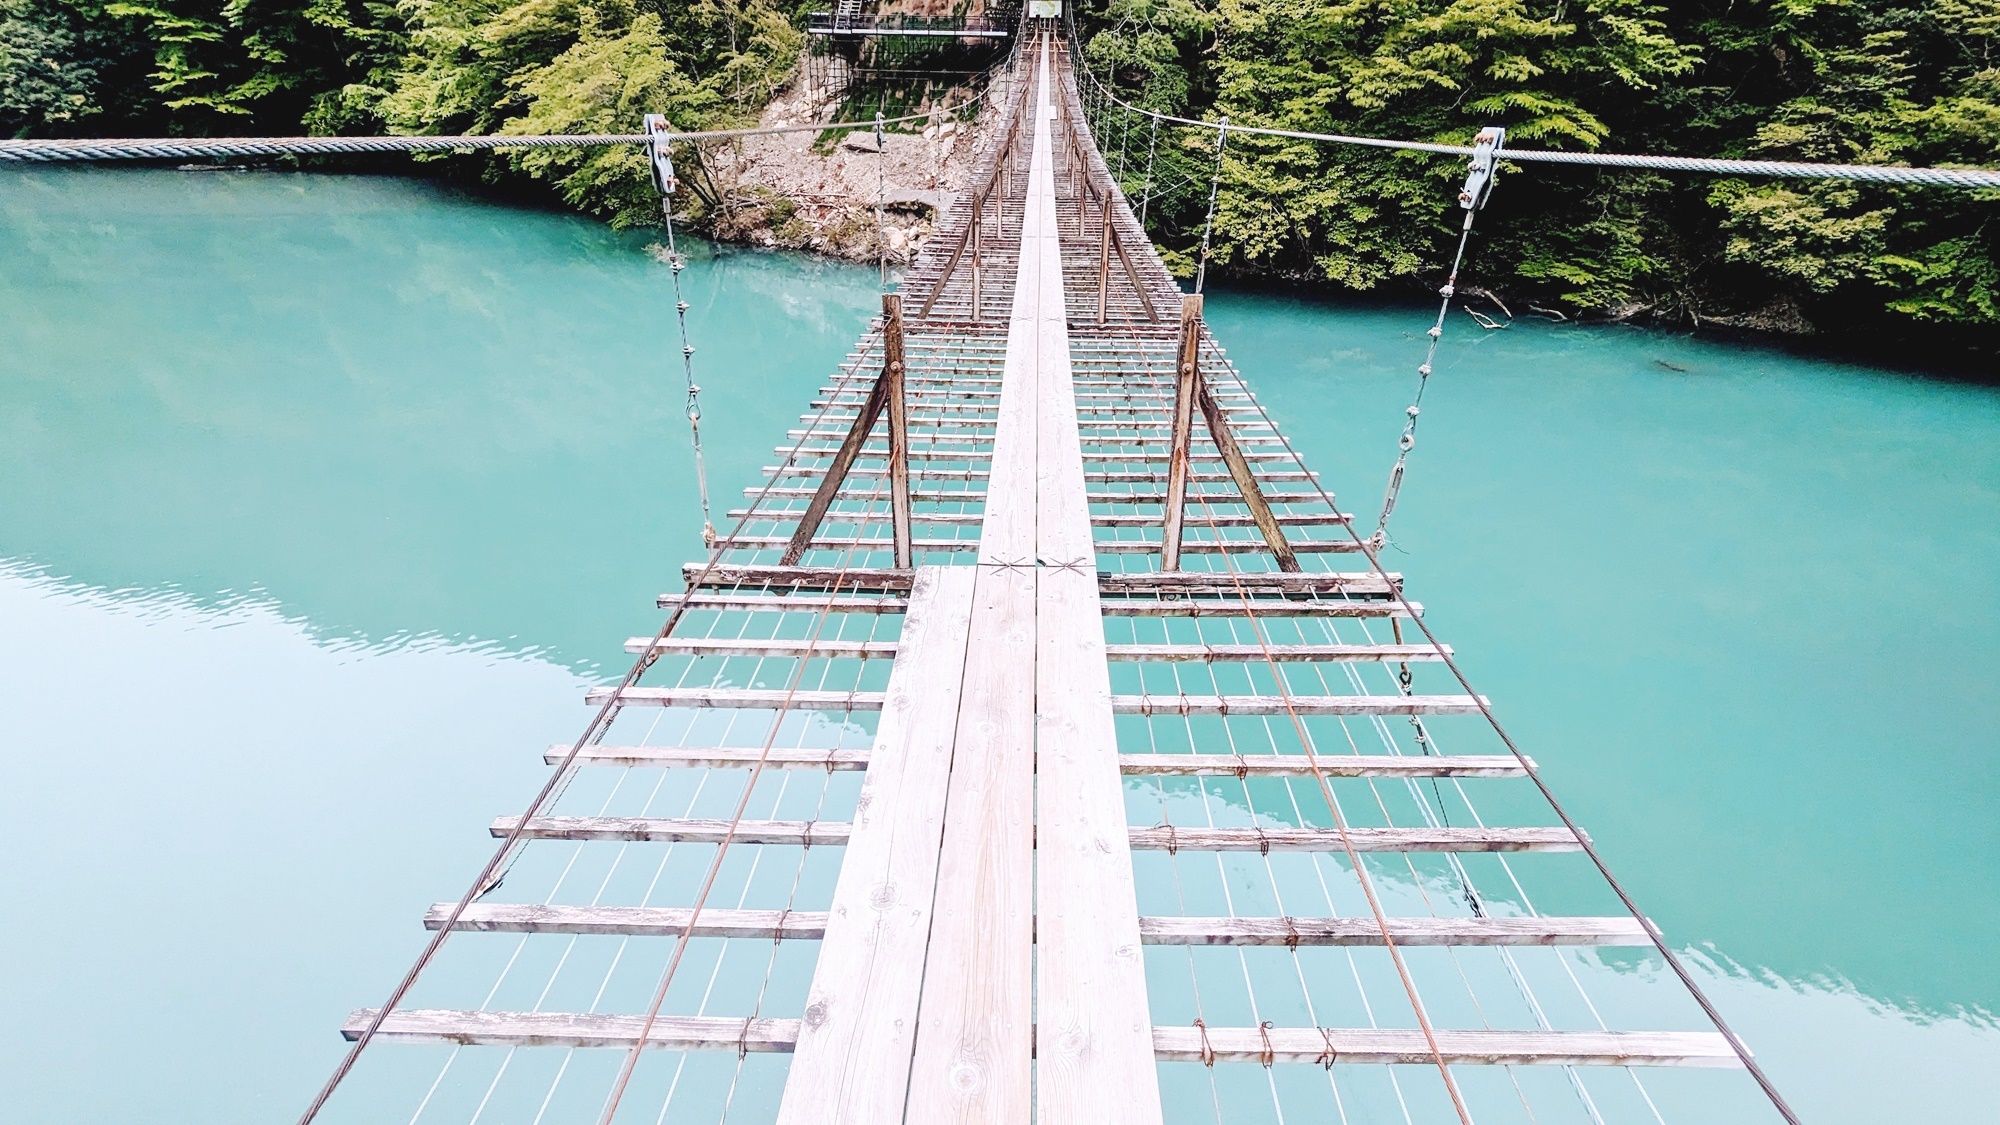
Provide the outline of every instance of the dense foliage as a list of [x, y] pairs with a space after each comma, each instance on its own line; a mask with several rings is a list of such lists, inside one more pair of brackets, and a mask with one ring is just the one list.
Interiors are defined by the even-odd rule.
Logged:
[[[1091, 67], [1134, 101], [1164, 111], [1304, 130], [1463, 142], [1485, 123], [1505, 125], [1515, 145], [1860, 162], [2000, 166], [2000, 0], [1091, 0], [1081, 23]], [[663, 111], [683, 127], [738, 120], [755, 114], [799, 55], [801, 0], [0, 0], [0, 136], [632, 130], [641, 111]], [[2000, 323], [2000, 193], [1655, 175], [1538, 166], [1509, 170], [1475, 240], [1477, 282], [1549, 309], [1785, 326], [1947, 325], [1979, 331]], [[1452, 238], [1455, 159], [1235, 135], [1224, 160], [1214, 251], [1220, 270], [1308, 279], [1353, 290], [1435, 285]], [[1175, 262], [1188, 268], [1207, 207], [1214, 136], [1112, 120], [1102, 132]], [[622, 223], [648, 221], [654, 212], [637, 152], [613, 148], [585, 154], [538, 149], [492, 164], [551, 183], [569, 202]]]
[[[757, 0], [341, 0], [0, 0], [0, 132], [16, 135], [175, 135], [411, 132], [632, 132], [643, 112], [663, 112], [684, 129], [755, 116], [796, 60], [804, 40], [791, 11]], [[588, 151], [533, 150], [504, 157], [514, 168], [555, 184], [567, 201], [620, 222], [650, 221], [659, 209], [641, 155], [628, 147]]]
[[[1466, 143], [1483, 124], [1504, 125], [1515, 145], [1845, 162], [2000, 166], [2000, 0], [1362, 0], [1114, 0], [1084, 25], [1089, 63], [1132, 102], [1181, 115], [1308, 131]], [[1925, 321], [1976, 327], [2000, 322], [2000, 193], [1659, 175], [1522, 165], [1502, 180], [1477, 242], [1477, 269], [1485, 284], [1564, 310], [1726, 319], [1775, 327]], [[1224, 159], [1213, 259], [1224, 268], [1325, 279], [1352, 290], [1438, 278], [1457, 218], [1449, 204], [1463, 168], [1455, 159], [1232, 134]], [[1121, 147], [1134, 190], [1148, 190], [1141, 148], [1152, 152], [1157, 221], [1184, 263], [1206, 211], [1215, 139], [1181, 130], [1119, 136], [1114, 123], [1105, 140]]]

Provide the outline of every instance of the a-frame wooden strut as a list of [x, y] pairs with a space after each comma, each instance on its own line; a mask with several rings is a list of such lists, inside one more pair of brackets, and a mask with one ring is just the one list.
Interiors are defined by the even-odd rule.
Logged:
[[900, 570], [912, 567], [912, 523], [908, 447], [908, 410], [905, 389], [904, 327], [901, 294], [883, 294], [882, 369], [785, 548], [782, 565], [796, 566], [838, 494], [878, 418], [887, 410], [894, 566]]
[[1227, 417], [1200, 372], [1203, 297], [1199, 293], [1183, 297], [1169, 468], [1162, 545], [1162, 570], [1179, 570], [1188, 477], [1193, 410], [1197, 404], [1234, 483], [1282, 571], [1299, 573], [1302, 569], [1241, 450], [1228, 423]]

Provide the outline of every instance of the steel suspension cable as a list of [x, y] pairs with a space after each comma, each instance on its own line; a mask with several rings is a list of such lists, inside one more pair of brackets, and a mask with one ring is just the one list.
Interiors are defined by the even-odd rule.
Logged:
[[[1975, 189], [2000, 187], [2000, 170], [1980, 168], [1915, 167], [1892, 165], [1868, 165], [1523, 149], [1507, 149], [1502, 156], [1505, 160], [1584, 166], [1785, 178], [1834, 179]], [[1215, 129], [1221, 124], [1238, 133], [1393, 150], [1469, 156], [1475, 152], [1472, 146], [1227, 124], [1226, 116], [1219, 122], [1179, 117], [1137, 107], [1117, 98], [1088, 68], [1079, 68], [1104, 97], [1132, 112], [1151, 117], [1158, 122], [1190, 128]]]
[[[1468, 677], [1425, 620], [1415, 610], [1400, 585], [1392, 582], [1369, 538], [1362, 537], [1349, 520], [1342, 524], [1374, 573], [1386, 584], [1392, 597], [1423, 634], [1440, 659], [1529, 778], [1624, 907], [1642, 925], [1652, 945], [1724, 1039], [1787, 1125], [1801, 1125], [1800, 1119], [1681, 960], [1666, 944], [1661, 931], [1648, 920], [1596, 847], [1561, 804], [1531, 759], [1523, 752], [1496, 715], [1488, 701], [1476, 693]], [[1309, 469], [1284, 432], [1279, 431], [1260, 401], [1253, 398], [1256, 409], [1315, 492], [1337, 513], [1332, 496]]]
[[[696, 591], [708, 581], [729, 548], [717, 546], [678, 600], [644, 652], [632, 664], [564, 756], [469, 887], [435, 931], [413, 964], [372, 1016], [299, 1119], [298, 1125], [310, 1125], [351, 1071], [393, 1010], [399, 1005], [451, 935], [474, 900], [492, 888], [494, 879], [519, 851], [529, 820], [540, 813], [573, 775], [584, 747], [599, 743], [622, 708], [618, 700], [660, 659], [661, 645], [684, 618]], [[765, 484], [730, 532], [732, 537], [740, 533], [753, 519], [779, 478], [773, 476]], [[869, 350], [879, 344], [880, 330], [865, 336], [863, 349], [848, 371], [858, 371]], [[801, 436], [784, 460], [786, 466], [795, 463], [807, 439]], [[830, 400], [818, 412], [822, 417], [832, 405]]]
[[[61, 162], [292, 155], [344, 155], [377, 153], [597, 147], [653, 143], [655, 136], [647, 133], [534, 135], [490, 134], [291, 137], [142, 138], [0, 140], [0, 162]], [[875, 121], [843, 121], [664, 133], [666, 142], [729, 139], [871, 127]], [[895, 124], [931, 116], [928, 111], [881, 119], [883, 124]], [[984, 89], [952, 109], [956, 113], [984, 99]]]
[[1347, 821], [1323, 767], [1319, 762], [1315, 745], [1295, 707], [1288, 684], [1267, 639], [1261, 622], [1252, 609], [1250, 596], [1235, 565], [1231, 552], [1221, 545], [1223, 532], [1204, 493], [1195, 493], [1218, 544], [1219, 552], [1265, 660], [1270, 668], [1283, 705], [1326, 802], [1342, 846], [1354, 870], [1383, 941], [1401, 981], [1461, 1125], [1473, 1125], [1473, 1118], [1454, 1077], [1445, 1061], [1432, 1024], [1401, 951], [1395, 941], [1380, 899], [1353, 843]]

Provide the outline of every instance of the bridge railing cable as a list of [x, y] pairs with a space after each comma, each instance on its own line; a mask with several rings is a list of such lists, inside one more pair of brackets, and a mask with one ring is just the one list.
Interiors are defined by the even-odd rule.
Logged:
[[[57, 139], [0, 140], [0, 162], [62, 162], [293, 155], [335, 155], [377, 153], [597, 147], [654, 143], [654, 136], [646, 133], [620, 134], [534, 135], [452, 135], [213, 138]], [[930, 118], [938, 114], [924, 111], [891, 118], [716, 130], [662, 133], [666, 142], [717, 140], [852, 128], [866, 128]], [[983, 91], [968, 100], [938, 111], [952, 114], [978, 103], [985, 96]]]
[[[2000, 188], [2000, 169], [1917, 167], [1893, 165], [1863, 165], [1507, 148], [1501, 158], [1508, 161], [1741, 176], [1810, 179], [1830, 179], [1977, 189]], [[1384, 149], [1471, 157], [1474, 146], [1311, 132], [1245, 125], [1229, 121], [1190, 119], [1146, 109], [1124, 101], [1085, 66], [1076, 68], [1108, 104], [1166, 125], [1205, 130], [1224, 136], [1235, 133]], [[1075, 53], [1080, 60], [1083, 51], [1077, 46]]]

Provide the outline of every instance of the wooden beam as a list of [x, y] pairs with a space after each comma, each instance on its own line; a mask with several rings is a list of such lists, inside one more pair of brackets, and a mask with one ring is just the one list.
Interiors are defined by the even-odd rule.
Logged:
[[[647, 1022], [644, 1016], [546, 1012], [419, 1010], [392, 1011], [374, 1035], [374, 1039], [481, 1046], [631, 1049]], [[800, 1020], [662, 1014], [656, 1018], [643, 1044], [646, 1048], [674, 1050], [726, 1050], [753, 1053], [790, 1052], [800, 1031]], [[374, 1008], [353, 1011], [341, 1031], [349, 1041], [357, 1039], [375, 1016]]]
[[911, 609], [902, 633], [902, 650], [887, 687], [888, 704], [874, 742], [805, 1005], [809, 1014], [787, 1079], [777, 1125], [872, 1125], [903, 1120], [923, 979], [920, 967], [931, 932], [947, 792], [953, 761], [952, 731], [959, 711], [975, 585], [973, 569], [926, 567], [918, 571]]
[[1222, 1027], [1189, 1027], [1155, 1027], [1154, 1042], [1160, 1061], [1241, 1063], [1397, 1065], [1434, 1066], [1440, 1054], [1446, 1065], [1656, 1066], [1732, 1068], [1742, 1065], [1725, 1039], [1714, 1032], [1670, 1032], [1435, 1030], [1437, 1054], [1421, 1030]]
[[[1581, 851], [1579, 839], [1565, 828], [1512, 827], [1508, 828], [1349, 828], [1346, 839], [1357, 852], [1448, 852]], [[1339, 852], [1346, 849], [1340, 833], [1330, 828], [1209, 828], [1160, 826], [1131, 828], [1131, 847], [1154, 850]]]
[[[690, 562], [683, 565], [683, 577], [688, 586], [760, 586], [775, 589], [908, 592], [913, 577], [908, 569], [853, 567], [835, 567], [763, 564]], [[661, 604], [679, 595], [662, 595]]]
[[[1052, 1030], [1037, 1042], [1035, 1113], [1038, 1125], [1159, 1125], [1162, 1116], [1135, 886], [1099, 597], [1093, 525], [1082, 468], [1080, 433], [1059, 245], [1050, 244], [1043, 259], [1039, 362], [1034, 370], [1037, 406], [1034, 555], [1046, 564], [1035, 575], [1035, 1013], [1041, 1026]], [[1100, 309], [1106, 275], [1100, 273]]]
[[[1323, 754], [1309, 760], [1306, 755], [1154, 754], [1119, 755], [1119, 769], [1127, 776], [1314, 776], [1313, 762], [1327, 777], [1514, 777], [1526, 774], [1523, 765], [1511, 756], [1447, 755], [1435, 756]], [[576, 757], [581, 766], [748, 769], [764, 756], [766, 769], [786, 768], [851, 771], [868, 769], [871, 751], [867, 748], [773, 748], [766, 757], [760, 747], [599, 746], [586, 746]], [[545, 761], [552, 766], [564, 760], [571, 747], [560, 743], [545, 751]]]
[[[1239, 587], [1255, 595], [1327, 593], [1354, 596], [1389, 596], [1392, 585], [1400, 589], [1403, 575], [1391, 572], [1388, 583], [1372, 572], [1242, 572], [1232, 575], [1224, 571], [1171, 571], [1099, 572], [1100, 592], [1107, 594], [1178, 592], [1234, 596]], [[691, 586], [758, 586], [779, 589], [906, 592], [910, 588], [911, 572], [895, 568], [840, 567], [767, 564], [691, 562], [683, 565], [684, 580]], [[660, 603], [667, 606], [678, 594], [661, 595]], [[1104, 502], [1098, 497], [1086, 496], [1087, 503]]]
[[1176, 390], [1172, 417], [1171, 450], [1166, 491], [1161, 552], [1161, 571], [1170, 573], [1179, 570], [1192, 428], [1192, 419], [1199, 379], [1199, 343], [1203, 298], [1200, 293], [1183, 296], [1180, 325], [1180, 341], [1176, 362]]
[[1643, 946], [1652, 944], [1647, 929], [1634, 917], [1587, 917], [1389, 918], [1380, 923], [1372, 917], [1311, 918], [1162, 916], [1140, 918], [1141, 940], [1150, 945], [1246, 946], [1383, 946], [1385, 926], [1397, 946], [1523, 946], [1590, 945]]
[[1251, 470], [1237, 439], [1220, 407], [1197, 369], [1196, 382], [1197, 399], [1212, 436], [1241, 494], [1242, 501], [1249, 509], [1281, 571], [1298, 572], [1303, 569], [1263, 495], [1257, 477]]
[[1326, 601], [1271, 598], [1235, 599], [1160, 599], [1116, 598], [1103, 601], [1104, 616], [1193, 617], [1254, 617], [1402, 618], [1422, 614], [1422, 603], [1382, 601]]
[[1513, 756], [1348, 754], [1322, 754], [1242, 755], [1197, 753], [1177, 754], [1146, 753], [1120, 755], [1121, 770], [1125, 775], [1311, 777], [1317, 773], [1341, 777], [1523, 777], [1527, 771]]
[[[886, 371], [875, 380], [868, 397], [826, 470], [815, 494], [785, 547], [781, 562], [785, 565], [796, 564], [810, 545], [823, 516], [831, 506], [855, 460], [861, 455], [869, 434], [892, 392], [900, 388], [900, 380], [892, 382]], [[907, 494], [907, 450], [905, 446], [903, 459], [904, 486]], [[892, 451], [890, 458], [892, 465], [896, 459]], [[892, 434], [891, 445], [896, 441]]]
[[636, 654], [650, 652], [661, 655], [779, 658], [850, 659], [892, 659], [897, 651], [897, 643], [889, 641], [862, 641], [819, 638], [767, 639], [743, 638], [668, 638], [632, 637], [625, 643], [625, 651]]
[[800, 595], [768, 596], [725, 594], [666, 594], [658, 599], [658, 608], [671, 609], [684, 605], [691, 610], [739, 612], [798, 613], [903, 613], [907, 608], [907, 599], [897, 597], [865, 598], [804, 596]]
[[[585, 746], [575, 758], [581, 766], [654, 767], [745, 769], [754, 767], [761, 757], [767, 768], [809, 768], [843, 771], [867, 769], [870, 753], [867, 748], [820, 749], [816, 748], [773, 748], [767, 754], [759, 747]], [[545, 752], [545, 762], [552, 765], [561, 763], [569, 754], [571, 744], [556, 744]]]
[[[1198, 644], [1120, 644], [1107, 646], [1107, 660], [1127, 662], [1371, 662], [1437, 661], [1443, 659], [1437, 647], [1425, 645], [1276, 644], [1262, 645]], [[1452, 649], [1444, 645], [1444, 652], [1448, 655]]]
[[[911, 483], [909, 473], [909, 426], [908, 409], [904, 394], [904, 326], [901, 294], [886, 293], [882, 295], [884, 364], [882, 381], [888, 385], [885, 396], [889, 422], [891, 501], [894, 544], [893, 555], [895, 568], [906, 569], [912, 567]], [[836, 482], [832, 493], [837, 494], [840, 486]], [[796, 556], [785, 561], [797, 562]]]
[[[884, 693], [877, 691], [838, 691], [729, 688], [725, 687], [629, 687], [617, 693], [620, 704], [626, 706], [672, 706], [809, 711], [878, 711], [883, 705]], [[609, 699], [616, 689], [598, 688], [587, 691], [586, 703], [598, 707]]]
[[[678, 936], [687, 933], [694, 937], [818, 940], [824, 935], [828, 916], [825, 912], [704, 908], [698, 916], [688, 907], [612, 907], [536, 904], [498, 904], [479, 902], [467, 906], [453, 930], [510, 933], [555, 933], [589, 935]], [[441, 929], [456, 903], [435, 903], [423, 919], [427, 929]]]
[[[1434, 1034], [1448, 1065], [1655, 1066], [1733, 1068], [1742, 1065], [1725, 1039], [1713, 1032], [1579, 1032], [1440, 1029]], [[1419, 1030], [1220, 1027], [1154, 1027], [1155, 1057], [1164, 1062], [1258, 1063], [1264, 1059], [1268, 1041], [1273, 1064], [1433, 1065], [1435, 1056]], [[645, 1024], [643, 1016], [547, 1012], [416, 1010], [392, 1012], [376, 1034], [383, 1040], [485, 1046], [631, 1049]], [[801, 1028], [799, 1020], [663, 1015], [657, 1018], [643, 1046], [654, 1049], [784, 1052], [794, 1049]], [[344, 1038], [355, 1040], [374, 1018], [373, 1008], [353, 1011], [342, 1028]]]
[[1204, 571], [1144, 572], [1105, 573], [1100, 575], [1100, 588], [1103, 593], [1181, 591], [1235, 594], [1239, 587], [1256, 595], [1280, 592], [1291, 594], [1331, 593], [1354, 595], [1387, 596], [1391, 586], [1401, 588], [1402, 574], [1391, 572], [1386, 583], [1373, 571], [1351, 572], [1239, 572], [1234, 574], [1219, 570]]
[[[790, 845], [845, 845], [852, 825], [833, 821], [774, 821], [748, 820], [737, 822], [735, 834], [730, 836], [731, 822], [717, 819], [581, 816], [546, 816], [530, 818], [522, 838], [585, 841], [619, 841], [719, 843], [727, 837], [735, 843]], [[505, 838], [521, 818], [512, 816], [497, 818], [489, 828], [495, 838]]]
[[1480, 713], [1479, 700], [1469, 695], [1362, 695], [1340, 696], [1318, 695], [1267, 696], [1161, 695], [1141, 694], [1113, 696], [1113, 711], [1120, 714], [1163, 715], [1456, 715]]

